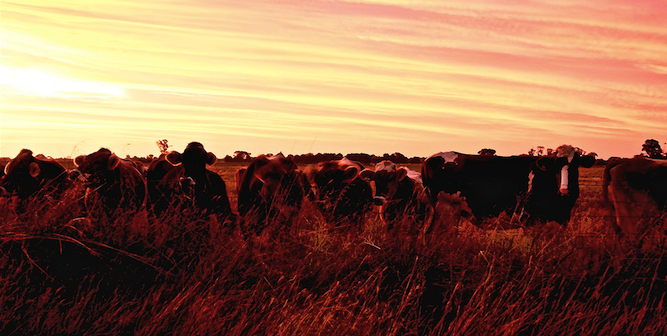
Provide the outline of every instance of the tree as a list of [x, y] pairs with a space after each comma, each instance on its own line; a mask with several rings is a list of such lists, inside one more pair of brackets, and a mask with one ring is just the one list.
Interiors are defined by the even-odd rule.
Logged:
[[654, 139], [647, 139], [643, 145], [642, 146], [642, 151], [646, 153], [648, 157], [653, 158], [663, 158], [663, 151], [658, 141]]
[[479, 156], [480, 155], [487, 156], [493, 156], [496, 154], [496, 150], [488, 148], [484, 148], [478, 151]]
[[242, 161], [246, 161], [251, 159], [251, 153], [244, 151], [235, 151], [234, 154], [234, 160]]
[[161, 154], [167, 154], [169, 150], [170, 149], [168, 148], [172, 146], [168, 144], [168, 140], [166, 139], [161, 139], [163, 140], [156, 141], [156, 143], [159, 149]]

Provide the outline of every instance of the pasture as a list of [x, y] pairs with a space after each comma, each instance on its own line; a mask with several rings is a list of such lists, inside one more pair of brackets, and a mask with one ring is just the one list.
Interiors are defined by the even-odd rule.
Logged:
[[[290, 335], [663, 335], [667, 333], [667, 314], [664, 301], [667, 290], [667, 236], [664, 231], [665, 214], [655, 219], [640, 243], [619, 239], [611, 228], [612, 212], [601, 198], [602, 165], [580, 170], [581, 194], [569, 225], [564, 228], [552, 222], [528, 228], [507, 228], [506, 217], [487, 221], [484, 230], [464, 222], [459, 225], [447, 220], [436, 223], [432, 232], [426, 235], [410, 223], [399, 223], [389, 233], [375, 212], [368, 215], [362, 228], [337, 227], [325, 222], [309, 202], [290, 226], [268, 228], [259, 237], [244, 237], [237, 227], [221, 225], [215, 218], [191, 220], [177, 212], [155, 219], [145, 212], [104, 224], [80, 217], [80, 194], [73, 192], [60, 202], [49, 202], [31, 207], [29, 212], [17, 216], [9, 199], [0, 199], [0, 278], [0, 334], [67, 334]], [[234, 212], [236, 205], [234, 174], [243, 163], [217, 163], [212, 169], [224, 177]]]

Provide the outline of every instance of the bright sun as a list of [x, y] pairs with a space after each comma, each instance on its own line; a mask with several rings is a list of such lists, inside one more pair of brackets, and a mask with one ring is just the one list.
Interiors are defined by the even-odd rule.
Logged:
[[65, 78], [54, 75], [42, 70], [33, 68], [10, 68], [0, 65], [0, 86], [6, 86], [22, 94], [35, 96], [50, 97], [71, 97], [82, 96], [105, 97], [119, 97], [124, 95], [123, 89], [117, 86], [89, 81]]

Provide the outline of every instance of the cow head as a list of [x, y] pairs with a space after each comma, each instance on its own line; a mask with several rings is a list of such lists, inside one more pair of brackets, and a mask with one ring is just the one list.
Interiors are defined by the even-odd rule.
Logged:
[[365, 168], [360, 163], [343, 158], [342, 160], [335, 160], [323, 162], [320, 162], [317, 169], [310, 170], [308, 176], [311, 185], [318, 189], [325, 188], [332, 188], [341, 187], [345, 184], [349, 183], [358, 177], [361, 172]]
[[[465, 172], [465, 164], [468, 156], [457, 152], [449, 151], [434, 154], [425, 160], [422, 165], [422, 171], [421, 175], [424, 181], [427, 193], [433, 202], [437, 199], [439, 191], [449, 194], [455, 194], [461, 190], [462, 176]], [[485, 157], [493, 159], [493, 156], [487, 156]]]
[[288, 189], [300, 183], [298, 176], [300, 174], [295, 163], [291, 160], [286, 158], [281, 154], [268, 157], [262, 155], [255, 160], [255, 166], [252, 172], [254, 178], [262, 182], [262, 188], [260, 194], [264, 199], [268, 199], [274, 195], [278, 189]]
[[206, 166], [215, 164], [217, 157], [212, 153], [206, 151], [201, 143], [197, 142], [192, 142], [187, 145], [182, 154], [174, 150], [166, 155], [166, 160], [174, 166], [183, 166], [183, 174], [180, 179], [181, 186], [185, 192], [191, 191], [195, 187], [198, 180], [202, 180], [206, 178]]
[[46, 181], [54, 179], [60, 175], [65, 173], [65, 168], [61, 165], [53, 160], [45, 157], [33, 157], [31, 150], [26, 149], [22, 149], [19, 154], [4, 167], [4, 172], [5, 176], [0, 180], [0, 194], [6, 195], [17, 195], [20, 199], [25, 199], [39, 190]]
[[370, 181], [363, 171], [363, 166], [359, 163], [346, 158], [339, 160], [321, 162], [316, 169], [311, 169], [307, 174], [315, 196], [317, 205], [328, 220], [335, 223], [346, 221], [359, 224], [364, 215], [371, 207], [373, 198]]
[[383, 197], [388, 199], [393, 198], [398, 188], [399, 183], [408, 177], [409, 170], [405, 167], [398, 168], [393, 162], [386, 160], [376, 164], [373, 180], [375, 181], [375, 195], [378, 197]]
[[119, 165], [122, 160], [108, 149], [104, 148], [101, 148], [97, 151], [90, 154], [77, 156], [73, 161], [78, 170], [85, 181], [93, 186], [99, 186], [113, 181], [114, 171]]

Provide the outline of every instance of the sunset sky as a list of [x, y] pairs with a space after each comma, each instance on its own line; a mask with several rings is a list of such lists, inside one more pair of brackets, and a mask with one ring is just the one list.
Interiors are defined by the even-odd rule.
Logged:
[[351, 1], [289, 0], [215, 0], [7, 1], [0, 1], [0, 156], [14, 157], [23, 147], [55, 158], [86, 154], [105, 146], [121, 156], [159, 154], [155, 141], [164, 138], [181, 152], [189, 141], [198, 141], [220, 158], [241, 149], [252, 153], [387, 153], [400, 152], [408, 156], [426, 156], [445, 150], [474, 153], [483, 148], [495, 148], [499, 155], [521, 154], [538, 145], [554, 148], [566, 142], [605, 157], [638, 155], [645, 139], [653, 138], [667, 143], [667, 4], [664, 0], [551, 0], [520, 1], [508, 0], [365, 0]]

